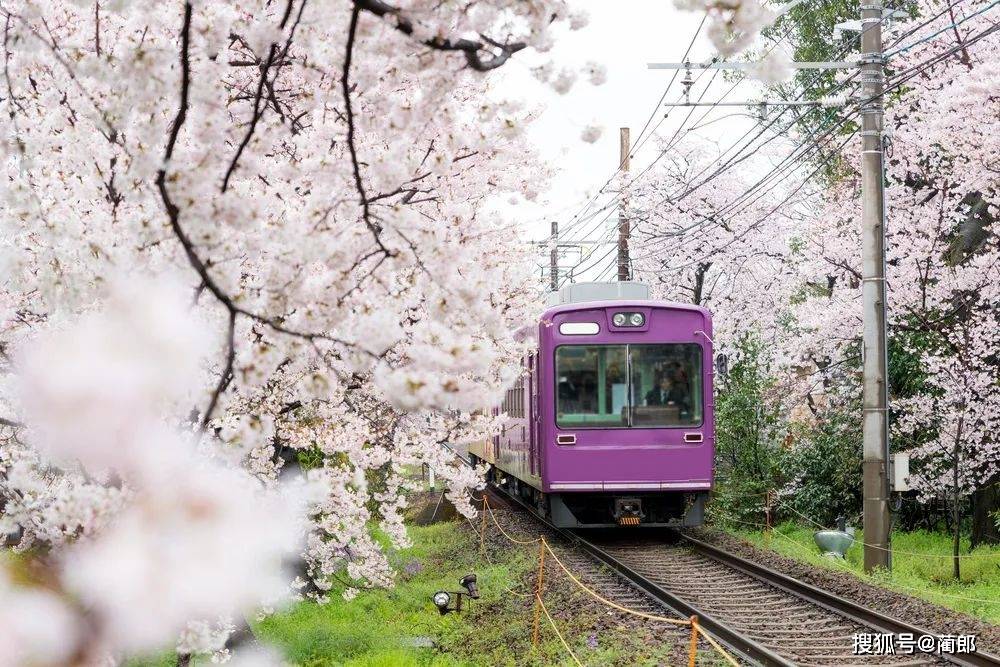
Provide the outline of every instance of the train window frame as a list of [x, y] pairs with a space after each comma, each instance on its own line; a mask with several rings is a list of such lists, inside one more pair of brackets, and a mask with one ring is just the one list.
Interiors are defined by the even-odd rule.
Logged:
[[[595, 347], [602, 346], [626, 348], [626, 359], [631, 365], [631, 356], [628, 349], [630, 345], [640, 346], [653, 345], [689, 345], [696, 346], [700, 353], [700, 373], [704, 376], [706, 350], [704, 345], [698, 341], [677, 342], [592, 343], [594, 342], [566, 343], [555, 346], [552, 352], [553, 376], [552, 422], [556, 429], [564, 431], [593, 430], [657, 430], [700, 429], [706, 426], [706, 414], [710, 396], [706, 394], [711, 382], [702, 381], [701, 386], [702, 401], [701, 420], [695, 423], [672, 425], [647, 425], [637, 426], [630, 424], [622, 426], [565, 426], [560, 424], [558, 414], [558, 351], [562, 348], [567, 347], [572, 348]], [[631, 395], [631, 371], [628, 371], [629, 395]]]

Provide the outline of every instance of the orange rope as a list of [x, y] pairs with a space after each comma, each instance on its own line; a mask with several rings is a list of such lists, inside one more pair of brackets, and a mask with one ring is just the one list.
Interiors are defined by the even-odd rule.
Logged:
[[557, 627], [542, 601], [541, 596], [536, 596], [537, 601], [541, 609], [544, 613], [554, 631], [564, 647], [574, 661], [579, 667], [583, 667], [581, 662], [569, 646]]
[[670, 618], [646, 613], [631, 609], [620, 605], [602, 596], [585, 585], [575, 576], [567, 568], [549, 546], [545, 542], [545, 547], [559, 566], [577, 586], [596, 599], [606, 605], [629, 614], [655, 621], [684, 626], [688, 626], [691, 621], [684, 619]]
[[[539, 609], [544, 613], [563, 645], [577, 664], [582, 665], [559, 632], [541, 599], [542, 585], [544, 578], [544, 555], [546, 550], [572, 582], [591, 596], [606, 605], [628, 614], [654, 621], [695, 628], [690, 620], [671, 618], [645, 613], [622, 606], [607, 599], [581, 582], [566, 566], [552, 549], [543, 536], [527, 541], [515, 539], [504, 531], [491, 508], [485, 504], [494, 523], [506, 539], [516, 544], [529, 545], [540, 542], [539, 569], [535, 596], [536, 606], [533, 634], [533, 646], [537, 646], [537, 637], [539, 621], [538, 614]], [[698, 626], [696, 634], [704, 637], [727, 662], [735, 667], [739, 667], [739, 663], [712, 637]]]

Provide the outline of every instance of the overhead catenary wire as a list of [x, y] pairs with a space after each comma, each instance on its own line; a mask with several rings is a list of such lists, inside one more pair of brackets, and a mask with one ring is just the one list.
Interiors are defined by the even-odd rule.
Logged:
[[[689, 195], [723, 173], [728, 168], [750, 157], [752, 153], [743, 154], [753, 145], [753, 142], [774, 125], [788, 109], [785, 109], [774, 118], [757, 133], [750, 141], [725, 163], [718, 168], [701, 182], [693, 186], [677, 197], [679, 199]], [[734, 147], [740, 144], [744, 138], [752, 132], [754, 128], [750, 128], [747, 132], [716, 158], [713, 162], [718, 161]], [[759, 151], [762, 147], [782, 134], [800, 120], [796, 118], [785, 128], [754, 149]], [[813, 86], [819, 80], [820, 76], [816, 75], [810, 83], [806, 85], [800, 93], [799, 98], [807, 92], [809, 87]], [[712, 161], [693, 177], [696, 179], [711, 167]], [[599, 260], [602, 261], [608, 257], [611, 253], [607, 253]], [[642, 222], [640, 219], [635, 229], [638, 230]], [[846, 85], [849, 81], [841, 84], [840, 88]], [[667, 151], [663, 151], [659, 157], [661, 157]], [[667, 201], [668, 197], [663, 200], [661, 204]], [[733, 90], [732, 86], [727, 94]], [[704, 119], [704, 114], [699, 121]], [[582, 262], [578, 262], [575, 268]]]
[[[632, 179], [629, 183], [624, 185], [620, 190], [614, 192], [609, 200], [600, 208], [593, 213], [588, 215], [588, 217], [593, 217], [603, 212], [607, 211], [606, 215], [595, 225], [591, 226], [591, 231], [607, 220], [614, 212], [614, 208], [620, 201], [622, 192], [627, 191], [630, 186], [650, 168], [648, 166], [639, 176]], [[577, 239], [572, 236], [568, 237], [560, 231], [560, 242], [571, 243]], [[699, 72], [694, 81], [695, 86], [705, 73], [705, 69]], [[678, 128], [678, 132], [692, 115], [689, 110], [688, 116], [682, 122]], [[634, 146], [630, 151], [630, 158], [638, 149], [641, 144]], [[568, 228], [571, 229], [584, 220], [582, 219], [576, 223], [573, 224]], [[586, 232], [578, 238], [586, 238], [590, 232]], [[709, 83], [710, 85], [718, 71], [716, 71]], [[703, 97], [707, 89], [707, 87], [702, 91], [701, 96]], [[613, 176], [618, 175], [617, 170]], [[654, 130], [659, 127], [659, 122]], [[605, 184], [604, 188], [610, 181], [610, 180]], [[647, 138], [653, 135], [649, 134]], [[676, 137], [677, 132], [674, 133]], [[662, 151], [660, 155], [662, 156]]]
[[[749, 195], [751, 191], [755, 189], [761, 184], [772, 178], [776, 175], [776, 173], [773, 169], [769, 174], [767, 174], [764, 178], [759, 180], [758, 183], [755, 184], [746, 192], [735, 200], [734, 200], [728, 205], [722, 209], [721, 209], [717, 211], [713, 212], [713, 218], [719, 219], [718, 218], [727, 213], [733, 214], [731, 209], [734, 205], [738, 203], [742, 200], [748, 195]], [[706, 181], [707, 183], [707, 179], [703, 182], [692, 188], [691, 188], [683, 194], [678, 199], [688, 194], [699, 187], [701, 187]], [[750, 202], [751, 204], [758, 200], [767, 192], [773, 189], [774, 186], [772, 186], [759, 195]], [[952, 49], [952, 53], [953, 52], [958, 50], [963, 47], [960, 45], [957, 49]], [[942, 54], [944, 55], [937, 57], [939, 61], [941, 57], [944, 57], [948, 54]], [[793, 151], [793, 153], [789, 155], [791, 156], [786, 157], [786, 160], [792, 156], [793, 154], [794, 156], [795, 151]], [[705, 223], [700, 223], [702, 224], [692, 225], [695, 226], [700, 227]], [[897, 39], [896, 43], [902, 39], [902, 38], [898, 39]], [[864, 103], [860, 103], [856, 106], [860, 106]], [[782, 178], [780, 182], [786, 179]], [[966, 42], [967, 45], [970, 42]], [[746, 206], [742, 207], [746, 209]], [[976, 38], [978, 39], [980, 36]], [[742, 210], [744, 209], [739, 209]], [[641, 225], [641, 220], [640, 223]]]
[[[736, 235], [720, 248], [715, 251], [721, 250], [731, 245], [742, 238], [761, 223], [765, 221], [800, 191], [832, 158], [836, 154], [831, 152], [798, 186], [783, 199], [766, 213], [747, 226], [741, 233]], [[670, 270], [679, 270], [703, 261], [703, 257], [684, 264], [670, 268]], [[838, 150], [843, 148], [853, 137], [855, 133], [851, 133], [838, 147]]]
[[[570, 220], [564, 224], [565, 229], [570, 229], [574, 226], [574, 222], [578, 217], [586, 212], [592, 204], [600, 195], [604, 193], [604, 189], [608, 186], [622, 169], [622, 165], [620, 163], [617, 167], [598, 190]], [[641, 139], [641, 135], [646, 129], [662, 103], [663, 100], [666, 96], [679, 75], [676, 71], [668, 83], [661, 97], [658, 101], [637, 140]], [[707, 14], [699, 24], [686, 49], [682, 58], [686, 60], [707, 19]]]
[[[725, 213], [733, 215], [737, 214], [760, 199], [782, 182], [787, 179], [787, 175], [778, 179], [782, 172], [787, 170], [787, 166], [797, 164], [802, 159], [792, 159], [801, 145], [748, 190], [733, 200], [722, 210], [716, 212], [716, 217]], [[782, 128], [762, 144], [754, 147], [755, 140], [773, 126], [790, 109], [786, 108], [776, 115], [770, 122], [748, 141], [730, 158], [707, 177], [681, 193], [674, 193], [677, 200], [688, 196], [733, 166], [748, 158], [756, 151], [788, 130], [802, 119], [795, 117], [788, 126]], [[903, 73], [907, 78], [887, 81], [887, 92], [890, 87], [901, 85], [924, 69], [954, 52], [973, 44], [986, 35], [977, 35], [947, 53], [936, 56], [922, 66], [918, 66]], [[957, 0], [943, 10], [912, 28], [895, 39], [893, 44], [898, 44], [908, 36], [919, 30], [962, 2], [964, 0]], [[582, 274], [609, 258], [613, 252], [609, 251], [600, 256], [596, 262], [592, 261], [592, 254], [582, 258], [571, 268], [575, 271], [589, 260], [589, 264], [578, 272]], [[805, 85], [795, 99], [802, 98], [822, 76], [818, 73], [810, 82]], [[741, 143], [752, 130], [752, 128], [722, 153], [716, 161]], [[848, 80], [839, 84], [834, 91], [842, 89], [858, 75], [856, 71]], [[709, 163], [692, 179], [696, 180], [710, 168], [713, 163]], [[640, 232], [645, 220], [640, 219], [636, 222], [635, 231]], [[768, 182], [773, 184], [764, 189], [755, 197], [750, 196]], [[975, 16], [981, 14], [990, 6], [976, 12]], [[955, 23], [963, 23], [971, 17], [966, 17]], [[608, 273], [606, 268], [600, 275]], [[610, 202], [607, 207], [613, 206], [614, 202]], [[642, 173], [649, 171], [648, 166]], [[704, 222], [696, 226], [704, 226]], [[860, 101], [857, 106], [864, 104]], [[610, 212], [605, 218], [610, 217]]]
[[895, 55], [902, 54], [919, 45], [927, 42], [949, 30], [953, 29], [999, 5], [1000, 5], [1000, 0], [995, 0], [977, 11], [947, 25], [931, 34], [924, 37], [917, 41], [903, 47], [897, 48], [885, 53], [883, 57], [889, 58]]
[[[688, 113], [681, 125], [677, 128], [665, 147], [660, 151], [655, 159], [635, 177], [631, 179], [632, 180], [621, 189], [624, 191], [633, 186], [635, 182], [651, 170], [652, 166], [676, 145], [678, 140], [678, 136], [683, 127], [690, 118], [694, 110], [693, 107]], [[563, 280], [564, 283], [571, 278], [579, 267], [582, 264], [589, 259], [589, 255], [585, 257], [581, 257], [579, 261], [571, 267], [570, 266]], [[620, 193], [618, 193], [602, 207], [599, 211], [606, 211], [615, 205], [620, 197]], [[782, 41], [788, 40], [788, 36], [786, 34], [782, 39], [778, 40], [771, 44], [766, 54], [768, 54], [780, 45]], [[614, 229], [606, 232], [602, 239], [597, 243], [611, 242], [611, 238], [615, 235], [613, 233]], [[738, 80], [723, 94], [722, 99], [725, 99], [743, 80]], [[712, 110], [712, 108], [708, 108], [701, 116], [697, 122], [700, 123]], [[598, 226], [609, 218], [613, 212], [613, 210], [608, 212], [600, 222]], [[699, 80], [706, 70], [701, 70], [695, 80], [695, 84]], [[600, 259], [600, 262], [610, 256], [610, 252], [606, 252]], [[638, 147], [639, 146], [635, 146], [629, 153], [634, 155]], [[703, 98], [707, 88], [699, 95], [699, 101]], [[738, 144], [740, 140], [752, 131], [752, 127], [736, 143]], [[818, 74], [809, 85], [814, 84], [819, 78]], [[661, 124], [664, 118], [669, 117], [669, 110], [661, 119]], [[671, 80], [672, 82], [676, 77], [677, 73], [676, 70]], [[595, 264], [591, 263], [583, 272], [587, 270]], [[688, 128], [685, 132], [685, 135], [690, 132], [692, 128]], [[658, 123], [654, 129], [658, 128], [660, 123]], [[602, 271], [602, 275], [607, 272], [606, 270]], [[714, 81], [714, 75], [711, 81]], [[729, 149], [723, 153], [724, 155]], [[614, 175], [617, 175], [617, 170]], [[652, 133], [646, 137], [651, 136]], [[592, 197], [591, 202], [594, 201]]]
[[[763, 128], [733, 157], [720, 167], [707, 178], [679, 195], [675, 195], [678, 200], [691, 194], [731, 166], [740, 162], [751, 155], [744, 153], [764, 132], [776, 123], [779, 118], [792, 109], [788, 107], [783, 109]], [[816, 74], [810, 82], [805, 84], [794, 100], [799, 100], [823, 77], [821, 72]], [[759, 151], [762, 147], [782, 134], [799, 122], [801, 118], [796, 118], [791, 123], [755, 149]], [[841, 90], [857, 76], [859, 72], [855, 72], [845, 81], [829, 92], [831, 94]], [[717, 157], [716, 161], [741, 142], [752, 130], [752, 128], [725, 151]], [[933, 19], [932, 18], [896, 39], [895, 44]], [[696, 180], [711, 167], [712, 163], [710, 163], [691, 179]], [[850, 47], [846, 47], [833, 57], [842, 58]], [[956, 0], [951, 6], [952, 8], [965, 0]], [[862, 33], [870, 29], [870, 27], [864, 29]]]

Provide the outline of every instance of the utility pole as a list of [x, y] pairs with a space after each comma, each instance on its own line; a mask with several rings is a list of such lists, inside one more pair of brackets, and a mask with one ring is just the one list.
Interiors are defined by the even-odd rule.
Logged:
[[[882, 20], [896, 16], [895, 12], [885, 12], [882, 0], [864, 0], [860, 21], [850, 21], [836, 25], [835, 33], [861, 29], [861, 58], [859, 62], [797, 62], [790, 65], [795, 69], [846, 69], [861, 66], [862, 161], [862, 235], [863, 369], [863, 501], [864, 568], [867, 573], [878, 567], [891, 569], [889, 507], [890, 485], [889, 475], [888, 400], [886, 314], [884, 177], [883, 133], [885, 60], [882, 43]], [[649, 69], [748, 69], [757, 63], [712, 61], [708, 63], [649, 63]], [[769, 101], [765, 105], [784, 106], [826, 106], [823, 102], [803, 100]], [[665, 106], [706, 106], [723, 104], [719, 102], [697, 103], [686, 101]], [[726, 103], [732, 106], [760, 106], [759, 102]]]
[[551, 246], [550, 253], [550, 287], [553, 292], [558, 291], [559, 287], [558, 249], [558, 221], [554, 220], [551, 223], [551, 231], [550, 242]]
[[877, 567], [891, 568], [889, 545], [888, 400], [886, 315], [883, 120], [884, 59], [882, 41], [883, 0], [866, 0], [867, 4], [862, 4], [861, 26], [862, 152], [862, 286], [863, 314], [863, 510], [864, 570], [869, 573]]
[[[619, 223], [618, 246], [618, 281], [630, 281], [630, 263], [629, 250], [630, 224], [627, 213], [627, 195], [623, 190], [619, 200]], [[630, 163], [630, 129], [623, 126], [620, 130], [620, 168], [623, 178], [622, 182], [624, 187], [624, 177], [628, 174]]]

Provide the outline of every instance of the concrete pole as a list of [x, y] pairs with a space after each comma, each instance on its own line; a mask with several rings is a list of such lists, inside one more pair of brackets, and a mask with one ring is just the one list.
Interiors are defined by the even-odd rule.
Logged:
[[864, 570], [870, 572], [877, 567], [891, 568], [889, 548], [888, 401], [886, 314], [883, 126], [883, 105], [884, 65], [881, 28], [883, 8], [882, 0], [867, 0], [862, 6], [862, 65], [861, 74], [863, 106], [862, 111], [862, 237], [863, 359], [863, 504]]
[[[627, 204], [626, 193], [622, 191], [619, 203], [619, 225], [618, 248], [618, 281], [625, 281], [630, 280], [630, 269], [629, 248], [630, 226], [627, 214]], [[630, 165], [630, 130], [627, 126], [620, 129], [620, 169], [624, 184], [624, 178], [628, 173]]]
[[553, 292], [558, 291], [559, 287], [558, 250], [558, 222], [554, 220], [551, 223], [551, 229], [550, 242], [551, 246], [550, 253], [550, 287]]

